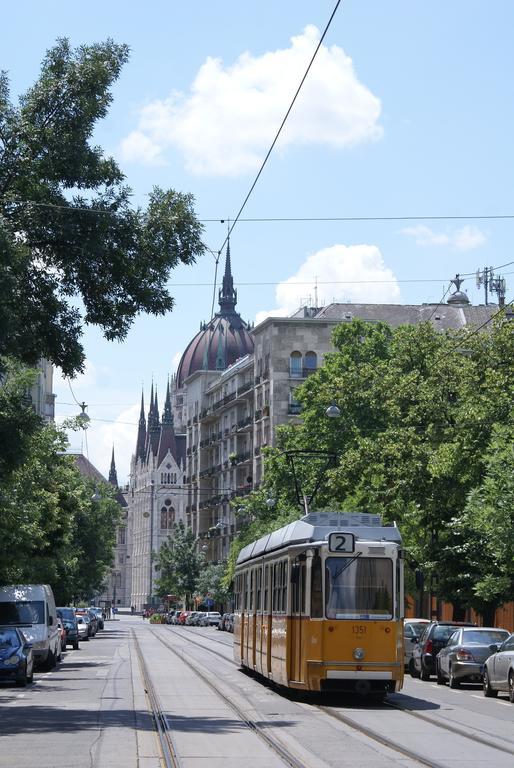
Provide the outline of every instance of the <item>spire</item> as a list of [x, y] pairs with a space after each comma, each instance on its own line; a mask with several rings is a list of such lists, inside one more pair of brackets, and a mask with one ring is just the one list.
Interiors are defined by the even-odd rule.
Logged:
[[164, 411], [162, 417], [162, 425], [173, 424], [173, 416], [171, 407], [170, 384], [168, 379], [165, 402]]
[[234, 288], [233, 283], [233, 279], [231, 271], [230, 246], [230, 241], [228, 240], [227, 245], [225, 271], [222, 284], [222, 287], [219, 292], [219, 302], [221, 314], [231, 314], [235, 312], [235, 308], [237, 301], [237, 292]]
[[144, 396], [142, 390], [141, 399], [141, 407], [139, 420], [137, 440], [136, 447], [136, 461], [138, 457], [143, 460], [145, 457], [146, 433], [146, 422], [144, 412]]
[[110, 483], [116, 487], [118, 487], [118, 482], [116, 468], [115, 464], [114, 449], [113, 445], [112, 451], [112, 455], [110, 468], [109, 475], [108, 479]]
[[161, 464], [169, 450], [176, 462], [177, 460], [177, 451], [174, 430], [174, 421], [171, 406], [170, 386], [168, 381], [165, 404], [162, 420], [158, 450], [157, 467]]
[[147, 446], [147, 458], [148, 460], [150, 451], [155, 457], [157, 454], [161, 429], [159, 413], [158, 408], [157, 387], [155, 387], [155, 392], [152, 384], [150, 413], [149, 411]]

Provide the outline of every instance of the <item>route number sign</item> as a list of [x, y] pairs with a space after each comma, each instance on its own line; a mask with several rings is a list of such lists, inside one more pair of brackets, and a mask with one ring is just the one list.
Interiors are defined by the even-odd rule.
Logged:
[[328, 536], [328, 548], [329, 552], [342, 553], [353, 553], [355, 549], [354, 538], [353, 534], [334, 532]]

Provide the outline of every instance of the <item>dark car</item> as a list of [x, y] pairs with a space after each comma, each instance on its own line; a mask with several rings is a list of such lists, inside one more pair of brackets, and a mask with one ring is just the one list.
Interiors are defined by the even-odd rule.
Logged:
[[97, 619], [98, 626], [98, 630], [103, 630], [104, 628], [104, 617], [102, 609], [100, 607], [92, 606], [88, 609], [90, 613], [94, 613]]
[[71, 644], [74, 650], [79, 649], [79, 634], [76, 615], [73, 607], [59, 607], [57, 610], [57, 614], [62, 620], [66, 634], [66, 644]]
[[8, 626], [0, 627], [0, 680], [13, 680], [17, 686], [22, 687], [28, 683], [32, 683], [33, 679], [34, 656], [31, 643], [29, 643], [21, 630], [15, 627]]
[[457, 688], [464, 681], [482, 684], [482, 671], [485, 660], [508, 638], [509, 634], [505, 629], [477, 627], [463, 627], [452, 633], [447, 644], [439, 653], [436, 660], [436, 675], [438, 684], [443, 685], [448, 679], [450, 688]]
[[417, 642], [414, 646], [410, 669], [411, 677], [421, 677], [422, 680], [429, 680], [430, 676], [435, 674], [436, 670], [436, 658], [441, 649], [445, 647], [451, 635], [460, 627], [465, 626], [471, 627], [476, 626], [471, 623], [461, 622], [433, 621], [425, 627]]

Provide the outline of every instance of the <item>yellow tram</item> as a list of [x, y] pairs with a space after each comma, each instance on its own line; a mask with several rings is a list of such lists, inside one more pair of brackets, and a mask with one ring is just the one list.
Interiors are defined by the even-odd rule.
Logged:
[[253, 670], [280, 685], [292, 688], [316, 691], [340, 690], [382, 696], [389, 691], [401, 690], [403, 682], [403, 565], [400, 534], [396, 525], [383, 526], [379, 515], [352, 513], [312, 512], [297, 521], [266, 535], [241, 550], [237, 561], [235, 577], [234, 658], [242, 667]]

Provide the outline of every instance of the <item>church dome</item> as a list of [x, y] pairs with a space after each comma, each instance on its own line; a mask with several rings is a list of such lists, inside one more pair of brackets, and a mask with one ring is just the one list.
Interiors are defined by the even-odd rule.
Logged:
[[202, 324], [200, 331], [191, 341], [183, 354], [177, 370], [176, 384], [178, 388], [182, 388], [186, 378], [198, 370], [224, 370], [238, 359], [253, 352], [254, 344], [247, 325], [236, 311], [237, 293], [233, 286], [230, 258], [230, 246], [228, 243], [225, 270], [222, 287], [219, 292], [219, 302], [220, 310], [209, 323]]

